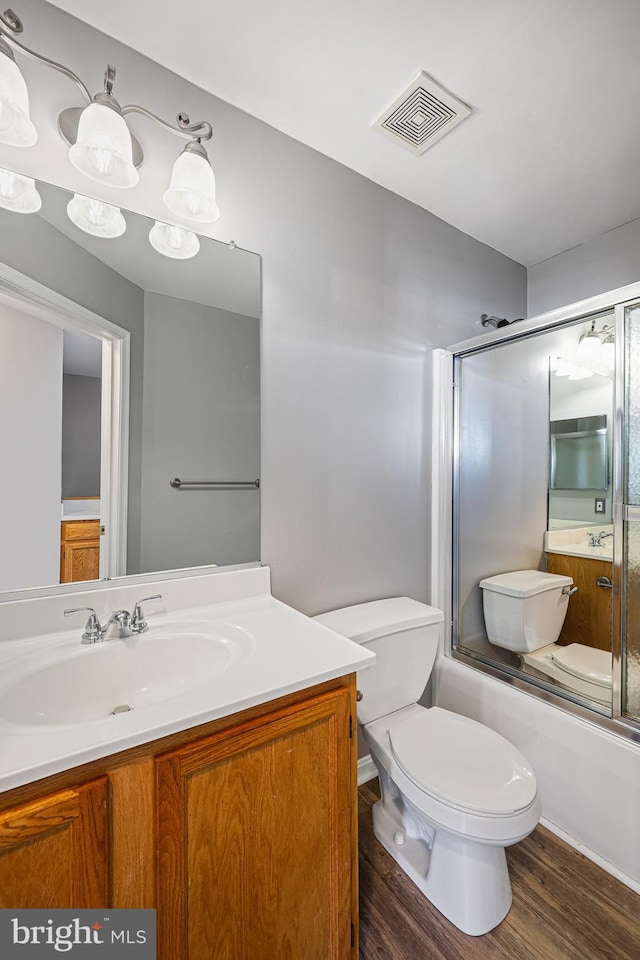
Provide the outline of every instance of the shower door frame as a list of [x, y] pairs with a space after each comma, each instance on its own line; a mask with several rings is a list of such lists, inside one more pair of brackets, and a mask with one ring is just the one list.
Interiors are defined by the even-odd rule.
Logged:
[[[626, 307], [640, 300], [640, 283], [634, 283], [557, 309], [434, 352], [434, 378], [432, 461], [432, 497], [431, 602], [444, 611], [443, 651], [444, 655], [629, 740], [640, 743], [640, 724], [622, 714], [622, 625], [623, 595], [623, 478], [625, 370], [624, 332], [624, 312]], [[612, 504], [612, 521], [614, 532], [613, 577], [612, 683], [612, 710], [610, 716], [553, 691], [550, 684], [544, 685], [528, 680], [524, 675], [479, 659], [457, 648], [455, 635], [458, 600], [458, 519], [457, 515], [459, 464], [458, 451], [459, 398], [455, 378], [456, 360], [492, 347], [576, 322], [605, 311], [615, 311], [616, 363], [614, 377], [614, 420]]]

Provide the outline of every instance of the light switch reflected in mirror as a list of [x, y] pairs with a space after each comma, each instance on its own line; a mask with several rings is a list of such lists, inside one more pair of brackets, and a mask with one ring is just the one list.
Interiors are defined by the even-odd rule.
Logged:
[[[102, 222], [101, 205], [45, 183], [36, 183], [43, 207], [30, 216], [0, 209], [0, 429], [4, 449], [12, 451], [11, 466], [0, 483], [0, 521], [4, 534], [0, 557], [0, 593], [99, 577], [259, 561], [259, 477], [261, 260], [257, 254], [192, 234], [198, 248], [187, 260], [160, 255], [148, 241], [155, 222], [123, 209], [109, 239], [86, 232], [86, 219]], [[121, 424], [121, 447], [117, 457], [105, 441], [105, 432], [117, 426], [121, 404], [129, 409]], [[107, 509], [103, 489], [108, 468], [109, 504], [126, 504], [126, 525]], [[113, 390], [113, 366], [129, 355], [129, 376]], [[170, 487], [174, 479], [220, 481], [223, 486]], [[66, 213], [69, 205], [81, 221], [79, 229]]]

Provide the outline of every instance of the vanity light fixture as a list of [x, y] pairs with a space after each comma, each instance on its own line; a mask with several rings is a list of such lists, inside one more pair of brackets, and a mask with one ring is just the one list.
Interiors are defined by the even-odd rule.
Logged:
[[36, 213], [41, 207], [42, 201], [32, 178], [16, 174], [0, 167], [0, 207], [18, 213]]
[[28, 93], [25, 81], [17, 65], [11, 47], [0, 37], [0, 106], [0, 142], [13, 146], [27, 147], [37, 143], [37, 132], [30, 118]]
[[108, 64], [103, 89], [93, 97], [83, 82], [72, 70], [24, 46], [17, 38], [23, 32], [23, 23], [10, 8], [0, 16], [0, 143], [27, 148], [37, 141], [37, 132], [29, 116], [29, 98], [25, 81], [15, 61], [14, 50], [62, 73], [76, 84], [85, 102], [85, 106], [66, 108], [58, 117], [58, 131], [70, 146], [69, 159], [78, 170], [92, 180], [114, 188], [127, 189], [138, 183], [138, 170], [144, 159], [141, 145], [130, 133], [126, 120], [128, 114], [139, 114], [151, 120], [172, 134], [188, 142], [174, 164], [169, 186], [163, 197], [166, 207], [177, 216], [190, 222], [207, 223], [215, 221], [220, 215], [215, 199], [215, 177], [203, 142], [212, 138], [212, 126], [206, 121], [192, 123], [186, 113], [178, 113], [176, 125], [169, 123], [137, 104], [120, 105], [113, 95], [115, 68]]

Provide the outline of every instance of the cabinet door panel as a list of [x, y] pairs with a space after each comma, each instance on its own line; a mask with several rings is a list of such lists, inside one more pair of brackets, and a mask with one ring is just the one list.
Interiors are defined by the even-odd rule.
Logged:
[[345, 960], [351, 954], [351, 840], [352, 788], [348, 690], [334, 691], [159, 758], [157, 769], [159, 820], [158, 924], [161, 960]]
[[101, 778], [76, 789], [60, 791], [47, 797], [0, 813], [0, 908], [85, 908], [106, 906], [108, 901], [108, 870], [106, 817], [107, 779]]
[[609, 651], [612, 649], [612, 591], [597, 586], [596, 581], [598, 577], [604, 576], [611, 580], [612, 576], [612, 561], [549, 553], [547, 557], [547, 572], [571, 576], [579, 591], [570, 598], [566, 616], [558, 642], [561, 645], [577, 643]]

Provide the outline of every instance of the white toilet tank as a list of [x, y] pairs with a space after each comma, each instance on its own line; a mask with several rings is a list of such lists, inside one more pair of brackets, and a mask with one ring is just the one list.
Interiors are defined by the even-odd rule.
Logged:
[[556, 642], [562, 628], [568, 607], [569, 597], [563, 590], [571, 587], [573, 580], [569, 577], [533, 570], [511, 572], [483, 579], [479, 585], [483, 591], [483, 608], [488, 639], [496, 645], [518, 653], [528, 653]]
[[373, 666], [358, 673], [357, 682], [358, 690], [364, 695], [358, 705], [358, 722], [365, 724], [416, 702], [424, 691], [436, 659], [440, 623], [443, 619], [442, 611], [409, 598], [403, 597], [369, 602], [335, 610], [315, 617], [318, 622], [353, 641], [367, 645], [377, 658]]

